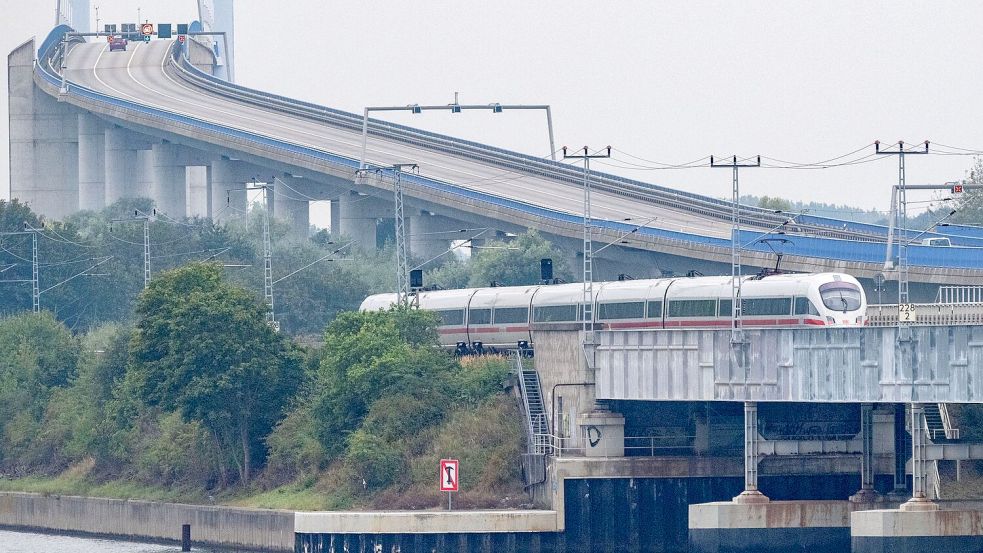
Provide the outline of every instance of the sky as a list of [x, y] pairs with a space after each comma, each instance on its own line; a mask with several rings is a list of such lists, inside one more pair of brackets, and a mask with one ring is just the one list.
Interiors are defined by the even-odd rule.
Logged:
[[[866, 156], [865, 163], [820, 169], [790, 169], [773, 167], [822, 161], [859, 150], [841, 163], [873, 154], [873, 141], [917, 143], [925, 141], [972, 150], [983, 150], [983, 73], [978, 69], [983, 53], [979, 32], [983, 2], [833, 1], [818, 2], [642, 1], [418, 1], [236, 0], [236, 78], [240, 84], [357, 113], [369, 105], [446, 104], [459, 92], [461, 103], [551, 104], [557, 147], [613, 147], [613, 159], [594, 162], [591, 167], [652, 183], [719, 197], [730, 197], [731, 172], [707, 167], [707, 156], [763, 156], [766, 168], [741, 170], [741, 192], [886, 210], [897, 175], [896, 156]], [[544, 157], [550, 151], [545, 118], [541, 112], [466, 112], [453, 115], [443, 111], [420, 114], [387, 114], [387, 119]], [[55, 0], [1, 0], [0, 48], [8, 52], [35, 34], [40, 42], [53, 25]], [[152, 22], [177, 22], [195, 18], [195, 0], [92, 0], [103, 22], [135, 22], [137, 9]], [[964, 178], [973, 158], [962, 154], [907, 157], [908, 183], [939, 183]], [[8, 195], [7, 155], [0, 166], [0, 198]], [[667, 169], [661, 164], [680, 165], [697, 160], [699, 168]], [[2, 141], [7, 139], [5, 115], [0, 122]], [[0, 107], [6, 113], [7, 97], [3, 94]], [[909, 200], [930, 200], [929, 193]]]

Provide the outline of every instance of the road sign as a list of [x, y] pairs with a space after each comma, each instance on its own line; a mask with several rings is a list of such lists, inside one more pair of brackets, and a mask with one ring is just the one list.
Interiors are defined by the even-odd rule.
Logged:
[[112, 35], [108, 35], [107, 38], [107, 42], [111, 43], [115, 37]]
[[152, 35], [154, 31], [154, 27], [153, 24], [147, 23], [143, 24], [142, 23], [141, 30], [142, 34], [147, 36]]
[[144, 35], [143, 38], [144, 42], [145, 42], [149, 43], [151, 40], [151, 36], [149, 35]]
[[162, 23], [158, 24], [157, 31], [158, 38], [165, 39], [172, 37], [172, 25], [168, 23]]
[[459, 491], [459, 472], [458, 474], [459, 461], [452, 459], [441, 459], [439, 467], [439, 490], [442, 492], [455, 492]]
[[185, 43], [186, 37], [186, 35], [178, 35], [178, 40], [181, 44]]
[[964, 188], [962, 184], [956, 184], [951, 187], [951, 193], [956, 194], [960, 194], [964, 192]]

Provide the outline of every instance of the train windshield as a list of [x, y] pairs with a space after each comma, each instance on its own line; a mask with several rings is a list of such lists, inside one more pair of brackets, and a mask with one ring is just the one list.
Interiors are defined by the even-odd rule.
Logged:
[[836, 311], [846, 312], [860, 309], [863, 297], [862, 292], [856, 285], [846, 282], [834, 282], [821, 285], [819, 288], [822, 301], [826, 308]]

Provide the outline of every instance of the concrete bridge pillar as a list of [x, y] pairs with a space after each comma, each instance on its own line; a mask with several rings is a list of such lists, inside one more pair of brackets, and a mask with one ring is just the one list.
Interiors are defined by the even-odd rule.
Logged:
[[358, 246], [364, 249], [376, 249], [376, 229], [379, 219], [386, 218], [392, 218], [394, 209], [392, 203], [381, 198], [351, 191], [340, 196], [340, 233], [357, 242]]
[[105, 180], [106, 175], [105, 166], [105, 125], [103, 120], [87, 112], [83, 112], [78, 115], [79, 152], [78, 156], [79, 192], [79, 210], [98, 210], [105, 207], [106, 199]]
[[330, 219], [329, 223], [330, 227], [329, 231], [332, 240], [341, 235], [340, 224], [341, 214], [339, 198], [332, 198], [329, 205], [330, 211]]
[[105, 142], [104, 147], [104, 179], [105, 192], [104, 205], [110, 205], [123, 198], [150, 197], [149, 188], [146, 184], [153, 176], [147, 172], [152, 168], [147, 163], [146, 158], [150, 153], [150, 146], [148, 140], [137, 133], [119, 127], [111, 126], [104, 129]]
[[310, 221], [309, 201], [298, 193], [288, 189], [278, 181], [273, 183], [273, 217], [288, 223], [292, 236], [298, 238], [305, 238], [309, 235]]
[[740, 504], [763, 503], [768, 502], [769, 498], [763, 495], [758, 488], [759, 437], [758, 432], [758, 412], [757, 403], [749, 401], [744, 403], [745, 424], [744, 428], [745, 450], [744, 460], [745, 466], [745, 489], [740, 495], [734, 498], [734, 502]]
[[211, 199], [209, 191], [209, 180], [208, 173], [210, 169], [208, 166], [199, 166], [187, 166], [185, 169], [185, 177], [187, 184], [187, 213], [189, 217], [197, 217], [208, 218], [210, 211], [210, 205]]
[[60, 103], [34, 85], [33, 74], [35, 43], [31, 40], [21, 45], [8, 55], [8, 68], [10, 195], [28, 204], [36, 212], [50, 218], [60, 219], [76, 211], [79, 205], [78, 186], [78, 129], [77, 112], [68, 103]]
[[245, 215], [247, 208], [247, 193], [244, 189], [245, 183], [251, 179], [250, 171], [251, 167], [246, 163], [236, 160], [230, 160], [226, 158], [221, 158], [212, 161], [210, 165], [209, 181], [209, 192], [211, 197], [210, 208], [210, 216], [214, 222], [221, 223]]
[[151, 189], [151, 196], [155, 203], [157, 209], [174, 218], [180, 218], [187, 215], [187, 186], [185, 166], [179, 160], [179, 147], [169, 143], [153, 144], [154, 178]]
[[408, 217], [408, 238], [409, 254], [416, 259], [427, 260], [440, 255], [448, 250], [452, 240], [463, 240], [471, 237], [476, 233], [460, 232], [468, 227], [466, 223], [426, 211], [414, 211], [419, 214]]

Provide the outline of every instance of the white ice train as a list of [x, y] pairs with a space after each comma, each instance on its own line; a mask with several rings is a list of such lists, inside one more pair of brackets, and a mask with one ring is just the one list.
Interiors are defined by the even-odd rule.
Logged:
[[[438, 329], [442, 346], [469, 350], [514, 349], [520, 344], [532, 344], [532, 329], [566, 328], [582, 320], [583, 283], [566, 284], [476, 288], [419, 292], [417, 300], [420, 308], [435, 311], [442, 321]], [[728, 328], [731, 323], [731, 277], [713, 276], [600, 282], [594, 284], [594, 318], [599, 329], [620, 329]], [[866, 324], [866, 299], [860, 283], [850, 275], [835, 273], [781, 274], [760, 277], [745, 277], [742, 283], [742, 325], [748, 328], [827, 327], [858, 327]], [[386, 309], [395, 303], [395, 293], [371, 295], [362, 302], [360, 309], [364, 311]]]

